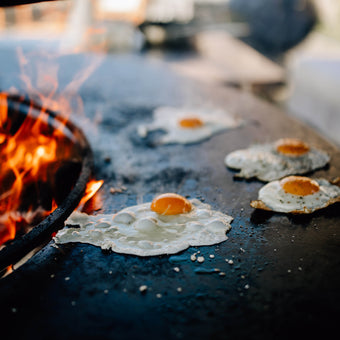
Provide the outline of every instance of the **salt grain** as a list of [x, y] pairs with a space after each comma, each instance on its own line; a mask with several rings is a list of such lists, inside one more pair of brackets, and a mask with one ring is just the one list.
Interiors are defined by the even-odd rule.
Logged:
[[197, 256], [197, 260], [199, 263], [203, 263], [205, 260], [203, 256], [199, 256], [198, 258]]
[[157, 294], [156, 295], [157, 298], [162, 298], [162, 294], [159, 293]]
[[71, 280], [70, 279], [70, 277], [65, 277], [65, 281]]
[[233, 265], [234, 264], [233, 260], [228, 260], [228, 264]]
[[179, 267], [175, 267], [172, 269], [176, 272], [179, 272], [180, 270], [180, 268]]
[[146, 285], [142, 285], [139, 287], [139, 291], [142, 293], [146, 292], [148, 288]]
[[208, 256], [212, 259], [215, 258], [215, 255], [211, 254]]
[[182, 292], [182, 287], [178, 287], [177, 290], [177, 292]]
[[123, 189], [123, 187], [119, 188], [117, 188], [111, 187], [110, 189], [110, 193], [112, 194], [117, 193], [121, 193], [127, 189], [124, 187], [126, 189]]
[[226, 276], [226, 273], [225, 272], [221, 272], [220, 271], [219, 276]]
[[190, 261], [194, 261], [192, 262], [196, 261], [197, 257], [196, 259], [196, 255], [192, 254], [194, 255], [191, 255], [190, 259], [192, 260]]

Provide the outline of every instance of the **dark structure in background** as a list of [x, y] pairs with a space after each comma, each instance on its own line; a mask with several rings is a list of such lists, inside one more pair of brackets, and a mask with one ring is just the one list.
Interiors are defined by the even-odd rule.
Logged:
[[0, 2], [0, 6], [3, 7], [7, 7], [21, 5], [29, 4], [34, 3], [44, 2], [51, 1], [55, 1], [53, 0], [46, 0], [42, 1], [36, 0], [38, 1], [32, 0], [3, 0], [1, 1]]
[[250, 30], [250, 36], [244, 39], [244, 41], [265, 54], [273, 56], [281, 53], [294, 46], [304, 39], [314, 26], [317, 20], [317, 16], [316, 11], [311, 1], [307, 0], [237, 0], [231, 0], [230, 5], [232, 12], [248, 22]]
[[[317, 20], [317, 16], [315, 8], [311, 0], [231, 0], [231, 2], [217, 6], [211, 3], [210, 7], [217, 7], [218, 22], [225, 6], [229, 6], [233, 19], [237, 20], [246, 21], [250, 29], [250, 34], [242, 40], [266, 55], [274, 57], [284, 52], [297, 44], [304, 39], [314, 26]], [[179, 33], [187, 29], [186, 25], [173, 23], [163, 24], [158, 23], [163, 28], [171, 31], [173, 35], [178, 36], [179, 41], [175, 43], [172, 41], [172, 47], [176, 48], [182, 45], [185, 40], [187, 33]], [[55, 0], [36, 1], [34, 0], [5, 0], [0, 2], [0, 6], [4, 7], [43, 2]], [[146, 26], [157, 23], [152, 23], [146, 22], [139, 27], [143, 31]], [[213, 23], [216, 18], [212, 17], [210, 19]], [[208, 17], [212, 14], [207, 13]], [[196, 22], [194, 26], [198, 26]]]

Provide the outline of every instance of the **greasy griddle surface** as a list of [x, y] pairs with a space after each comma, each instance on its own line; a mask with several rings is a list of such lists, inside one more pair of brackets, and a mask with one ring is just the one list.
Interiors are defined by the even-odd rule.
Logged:
[[[227, 241], [215, 246], [191, 248], [175, 256], [161, 256], [144, 258], [107, 252], [93, 246], [84, 244], [67, 244], [54, 247], [53, 241], [13, 274], [0, 281], [1, 320], [11, 335], [25, 335], [36, 338], [97, 338], [140, 339], [181, 338], [224, 339], [228, 338], [277, 339], [292, 336], [324, 335], [335, 330], [339, 295], [339, 204], [308, 216], [290, 216], [281, 214], [255, 212], [249, 205], [250, 200], [257, 198], [257, 191], [263, 184], [258, 181], [235, 181], [233, 172], [225, 168], [223, 161], [226, 154], [255, 142], [267, 142], [282, 137], [300, 137], [305, 141], [330, 153], [332, 158], [330, 167], [311, 174], [331, 179], [339, 175], [340, 155], [337, 149], [311, 130], [270, 105], [233, 89], [194, 84], [170, 72], [164, 64], [135, 57], [108, 57], [83, 88], [81, 93], [85, 109], [85, 116], [75, 118], [76, 123], [82, 127], [95, 153], [96, 177], [106, 180], [100, 192], [103, 203], [101, 212], [113, 213], [133, 204], [150, 201], [157, 193], [176, 192], [182, 195], [203, 200], [214, 208], [235, 217]], [[184, 146], [180, 145], [156, 146], [149, 141], [143, 142], [136, 134], [136, 125], [151, 121], [152, 110], [159, 105], [179, 106], [184, 105], [224, 108], [248, 121], [244, 127], [222, 133], [202, 143]], [[80, 56], [72, 56], [62, 59], [64, 70], [70, 70]], [[190, 255], [198, 251], [206, 258], [203, 264], [190, 261]], [[202, 270], [217, 268], [226, 275], [197, 273]], [[121, 193], [110, 194], [110, 187], [123, 187], [127, 189]], [[140, 294], [140, 285], [148, 285], [147, 294]], [[233, 259], [233, 264], [226, 263], [226, 259]]]

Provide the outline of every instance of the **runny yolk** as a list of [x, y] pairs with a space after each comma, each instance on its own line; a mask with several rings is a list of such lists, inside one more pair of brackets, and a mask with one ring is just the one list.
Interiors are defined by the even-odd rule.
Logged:
[[191, 203], [184, 197], [177, 194], [171, 193], [166, 193], [156, 197], [151, 204], [151, 210], [159, 214], [164, 215], [174, 215], [186, 213], [190, 212], [192, 208]]
[[287, 156], [292, 156], [294, 157], [302, 155], [308, 152], [310, 148], [307, 144], [298, 139], [290, 138], [284, 138], [286, 139], [281, 139], [277, 142], [276, 147], [278, 152]]
[[198, 128], [204, 125], [203, 121], [201, 119], [194, 117], [189, 117], [179, 120], [178, 124], [179, 122], [180, 127], [189, 129], [193, 129]]
[[319, 191], [321, 189], [320, 188], [317, 182], [307, 177], [297, 176], [289, 176], [280, 181], [280, 184], [283, 189], [286, 193], [289, 193], [294, 195], [303, 196], [310, 195]]

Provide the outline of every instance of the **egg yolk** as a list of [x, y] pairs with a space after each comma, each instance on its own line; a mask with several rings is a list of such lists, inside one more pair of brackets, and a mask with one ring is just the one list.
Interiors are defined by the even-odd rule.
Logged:
[[307, 177], [295, 176], [289, 176], [280, 181], [280, 184], [284, 191], [291, 194], [300, 196], [304, 196], [313, 194], [319, 191], [321, 189], [320, 188], [317, 182]]
[[299, 156], [304, 154], [308, 152], [310, 148], [307, 144], [298, 139], [288, 138], [284, 138], [286, 139], [281, 139], [277, 142], [276, 147], [278, 152], [285, 155], [290, 156]]
[[151, 206], [151, 210], [159, 214], [164, 215], [175, 215], [180, 214], [187, 213], [191, 211], [192, 207], [191, 203], [184, 197], [177, 194], [171, 193], [167, 193], [158, 196], [152, 201]]
[[180, 127], [189, 129], [193, 129], [198, 128], [204, 125], [203, 121], [198, 118], [194, 117], [187, 117], [189, 118], [184, 118], [180, 120], [179, 119], [179, 123]]

